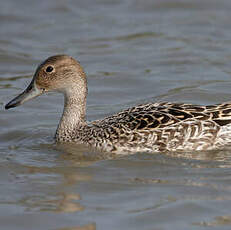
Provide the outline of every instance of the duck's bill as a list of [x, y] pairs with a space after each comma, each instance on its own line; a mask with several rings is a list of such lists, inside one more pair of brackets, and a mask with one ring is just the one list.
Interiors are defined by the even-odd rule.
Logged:
[[31, 99], [32, 99], [42, 94], [43, 92], [42, 90], [37, 88], [33, 81], [32, 81], [28, 87], [27, 87], [25, 91], [16, 97], [7, 104], [5, 105], [5, 109], [8, 109], [19, 106], [20, 105]]

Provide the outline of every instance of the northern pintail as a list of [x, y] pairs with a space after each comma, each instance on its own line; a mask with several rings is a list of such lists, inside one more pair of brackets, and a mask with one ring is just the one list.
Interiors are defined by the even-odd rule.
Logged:
[[201, 106], [188, 104], [163, 102], [157, 103], [142, 104], [125, 110], [121, 112], [103, 119], [90, 122], [86, 122], [86, 112], [87, 80], [84, 71], [78, 61], [71, 57], [66, 55], [56, 55], [49, 58], [39, 65], [35, 73], [31, 82], [25, 91], [8, 103], [5, 107], [7, 109], [18, 106], [29, 100], [49, 91], [55, 91], [63, 93], [65, 98], [63, 113], [56, 132], [55, 138], [57, 142], [71, 142], [85, 145], [108, 151], [119, 153], [172, 151], [185, 150], [183, 151], [202, 150], [210, 150], [218, 148], [231, 143], [231, 103], [226, 103], [209, 106]]

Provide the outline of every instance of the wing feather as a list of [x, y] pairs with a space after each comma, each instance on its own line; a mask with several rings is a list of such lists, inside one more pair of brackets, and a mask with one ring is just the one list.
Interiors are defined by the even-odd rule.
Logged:
[[106, 117], [102, 120], [92, 122], [93, 125], [98, 126], [104, 126], [105, 128], [109, 126], [113, 126], [116, 128], [122, 128], [125, 130], [155, 130], [159, 129], [166, 128], [182, 121], [186, 121], [190, 119], [197, 121], [213, 121], [220, 126], [226, 125], [231, 123], [231, 104], [229, 103], [218, 104], [216, 105], [202, 106], [189, 104], [179, 103], [162, 102], [160, 103], [154, 103], [144, 104], [127, 109], [121, 112], [111, 116]]

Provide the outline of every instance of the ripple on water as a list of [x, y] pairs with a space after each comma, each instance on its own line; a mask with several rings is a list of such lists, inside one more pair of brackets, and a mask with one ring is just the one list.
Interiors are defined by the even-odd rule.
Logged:
[[[149, 101], [165, 100], [189, 102], [199, 104], [210, 104], [222, 102], [230, 99], [230, 55], [231, 51], [230, 12], [230, 0], [212, 1], [187, 0], [175, 1], [170, 0], [142, 1], [133, 0], [97, 1], [35, 1], [28, 4], [27, 0], [15, 1], [1, 1], [0, 16], [1, 23], [0, 38], [0, 89], [2, 106], [25, 88], [38, 64], [48, 56], [58, 53], [66, 53], [79, 59], [89, 77], [88, 117], [93, 120], [98, 119], [127, 107]], [[1, 228], [5, 230], [46, 229], [66, 230], [121, 229], [199, 229], [203, 227], [221, 229], [230, 229], [230, 164], [230, 149], [208, 152], [141, 154], [135, 154], [131, 156], [116, 156], [95, 152], [82, 146], [56, 145], [52, 139], [62, 111], [63, 100], [60, 96], [52, 94], [35, 100], [13, 110], [0, 112], [0, 182], [1, 186], [0, 201], [0, 218]]]

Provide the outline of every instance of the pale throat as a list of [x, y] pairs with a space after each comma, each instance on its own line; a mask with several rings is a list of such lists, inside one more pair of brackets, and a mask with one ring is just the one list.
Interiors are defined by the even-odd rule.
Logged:
[[86, 125], [86, 103], [87, 89], [84, 87], [81, 88], [77, 87], [72, 87], [67, 91], [63, 92], [64, 94], [64, 108], [62, 116], [60, 120], [60, 122], [57, 128], [56, 135], [61, 135], [65, 133], [70, 133], [75, 130], [81, 127], [82, 126]]

